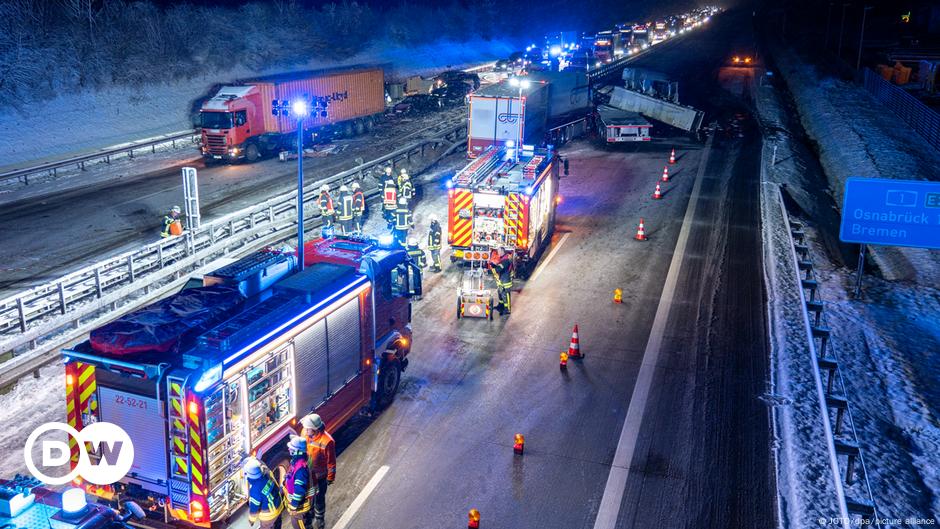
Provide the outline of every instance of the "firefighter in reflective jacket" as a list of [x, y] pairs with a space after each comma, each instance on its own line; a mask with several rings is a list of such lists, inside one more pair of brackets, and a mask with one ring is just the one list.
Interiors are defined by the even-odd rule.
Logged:
[[391, 169], [387, 167], [387, 172], [386, 177], [383, 183], [383, 216], [390, 225], [393, 221], [398, 202], [398, 186], [395, 180], [391, 174]]
[[437, 215], [433, 214], [429, 215], [430, 224], [427, 241], [427, 248], [431, 255], [431, 270], [438, 273], [442, 270], [441, 266], [440, 253], [442, 241], [442, 230]]
[[417, 266], [423, 269], [427, 267], [427, 261], [425, 253], [419, 246], [417, 239], [409, 237], [407, 247], [407, 252]]
[[337, 201], [336, 217], [337, 223], [340, 228], [340, 233], [344, 235], [350, 235], [354, 233], [353, 219], [354, 215], [353, 206], [353, 197], [346, 185], [341, 185]]
[[165, 238], [182, 234], [182, 225], [180, 220], [181, 212], [181, 208], [178, 206], [173, 206], [169, 212], [164, 216], [163, 225], [163, 229], [161, 233], [161, 237]]
[[281, 492], [270, 470], [263, 466], [257, 458], [249, 457], [243, 466], [243, 471], [248, 481], [249, 495], [249, 524], [253, 524], [260, 519], [261, 529], [281, 529], [281, 514], [283, 507], [283, 500]]
[[325, 503], [327, 487], [335, 481], [336, 465], [335, 443], [333, 439], [325, 430], [325, 426], [320, 416], [316, 414], [309, 414], [302, 419], [303, 434], [307, 442], [308, 468], [316, 487], [316, 492], [313, 498], [314, 522], [313, 529], [325, 529]]
[[409, 208], [413, 207], [413, 201], [415, 194], [415, 189], [408, 174], [403, 168], [398, 183], [399, 195], [408, 201]]
[[353, 182], [351, 186], [352, 192], [352, 199], [353, 219], [354, 229], [357, 234], [361, 235], [363, 226], [363, 219], [365, 212], [366, 205], [364, 195], [358, 182]]
[[316, 493], [316, 485], [311, 482], [308, 466], [306, 438], [292, 435], [288, 442], [288, 450], [290, 457], [290, 465], [283, 483], [284, 493], [287, 503], [287, 508], [292, 529], [310, 529], [312, 525], [312, 500]]
[[499, 304], [498, 308], [501, 314], [506, 315], [511, 314], [511, 289], [513, 285], [512, 275], [513, 269], [511, 256], [506, 252], [504, 248], [498, 247], [498, 258], [495, 263], [490, 262], [490, 269], [497, 283], [497, 292], [499, 300]]
[[334, 203], [327, 184], [323, 184], [320, 189], [320, 194], [318, 200], [318, 204], [321, 215], [323, 218], [325, 226], [332, 226], [333, 219], [335, 214]]
[[408, 232], [412, 223], [412, 215], [407, 201], [404, 197], [400, 197], [398, 203], [398, 205], [395, 211], [394, 228], [393, 233], [396, 240], [404, 247], [406, 243]]

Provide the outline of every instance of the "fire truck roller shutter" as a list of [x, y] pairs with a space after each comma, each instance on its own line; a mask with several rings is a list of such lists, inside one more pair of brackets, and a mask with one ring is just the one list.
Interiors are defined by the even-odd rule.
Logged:
[[312, 409], [324, 401], [329, 392], [328, 375], [329, 373], [326, 324], [325, 320], [320, 320], [297, 336], [294, 341], [295, 364], [296, 368], [298, 414], [303, 414]]
[[361, 358], [360, 316], [359, 297], [355, 297], [329, 315], [326, 319], [329, 349], [329, 393], [335, 393], [360, 373], [362, 363]]
[[167, 469], [166, 471], [168, 449], [164, 432], [165, 427], [159, 403], [156, 399], [120, 390], [99, 386], [101, 420], [116, 424], [126, 431], [134, 443], [134, 460], [129, 474], [124, 481], [136, 483], [153, 492], [166, 494]]
[[451, 216], [449, 220], [450, 226], [449, 234], [450, 236], [450, 245], [458, 247], [469, 247], [471, 242], [473, 218], [473, 192], [465, 189], [455, 189], [451, 199], [452, 205], [450, 212]]

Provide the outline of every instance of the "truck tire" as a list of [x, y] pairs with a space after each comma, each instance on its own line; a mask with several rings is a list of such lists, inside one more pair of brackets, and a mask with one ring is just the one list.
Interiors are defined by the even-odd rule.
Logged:
[[371, 117], [369, 117], [364, 120], [364, 124], [365, 130], [367, 133], [371, 133], [373, 131], [375, 124], [375, 120]]
[[246, 146], [246, 160], [250, 163], [257, 161], [260, 157], [260, 152], [258, 146], [253, 143]]
[[393, 401], [400, 385], [401, 367], [400, 363], [397, 359], [390, 361], [385, 361], [382, 366], [379, 377], [377, 391], [377, 403], [379, 409], [387, 408]]
[[356, 136], [362, 135], [365, 131], [365, 125], [363, 121], [364, 120], [358, 119], [354, 121], [354, 132]]
[[352, 122], [347, 121], [341, 125], [342, 137], [345, 138], [349, 138], [353, 137], [355, 130]]

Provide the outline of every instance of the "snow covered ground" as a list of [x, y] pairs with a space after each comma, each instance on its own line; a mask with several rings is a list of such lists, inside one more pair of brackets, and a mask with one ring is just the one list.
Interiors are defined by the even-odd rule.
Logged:
[[[49, 101], [29, 105], [26, 113], [14, 111], [0, 112], [0, 149], [5, 154], [0, 164], [9, 168], [33, 161], [53, 159], [133, 140], [192, 128], [192, 109], [198, 98], [206, 96], [214, 84], [283, 71], [250, 71], [241, 67], [222, 74], [213, 74], [165, 85], [148, 86], [144, 88], [113, 88], [97, 92], [67, 93]], [[466, 42], [443, 41], [413, 48], [394, 47], [375, 45], [347, 61], [332, 63], [313, 60], [296, 68], [302, 70], [356, 64], [384, 64], [387, 78], [403, 78], [408, 75], [433, 73], [449, 67], [470, 65], [507, 56], [514, 48], [510, 42], [474, 40]]]
[[[863, 300], [853, 300], [854, 264], [843, 259], [844, 249], [838, 242], [833, 200], [842, 194], [825, 190], [825, 179], [840, 185], [848, 174], [843, 171], [832, 174], [834, 158], [863, 163], [867, 155], [837, 145], [852, 140], [851, 130], [861, 130], [867, 113], [861, 113], [857, 123], [850, 112], [832, 117], [854, 128], [825, 136], [814, 136], [822, 153], [822, 169], [816, 162], [783, 93], [769, 84], [756, 88], [754, 98], [768, 144], [767, 151], [777, 144], [777, 164], [766, 172], [767, 181], [783, 185], [796, 204], [795, 211], [809, 237], [810, 252], [820, 286], [819, 292], [826, 305], [824, 324], [832, 329], [831, 353], [838, 358], [868, 471], [875, 502], [881, 518], [921, 517], [940, 523], [940, 385], [940, 361], [940, 289], [928, 280], [931, 265], [918, 270], [917, 281], [884, 279], [866, 275]], [[814, 387], [793, 386], [788, 394], [778, 382], [776, 392], [787, 404], [777, 410], [785, 416], [795, 414], [789, 408], [800, 400], [813, 398]], [[783, 267], [779, 261], [790, 257], [783, 254], [771, 261], [773, 240], [765, 239], [765, 258], [768, 266]], [[803, 451], [815, 448], [800, 442], [800, 429], [790, 441]], [[889, 154], [905, 161], [915, 156], [902, 150]], [[888, 135], [877, 145], [888, 150], [894, 136]], [[801, 123], [823, 127], [804, 114]], [[878, 138], [877, 129], [865, 130], [872, 139]], [[783, 464], [784, 477], [794, 474], [791, 468]], [[765, 223], [779, 222], [765, 213]], [[894, 260], [891, 254], [881, 254], [881, 259]], [[771, 305], [771, 313], [785, 309]], [[801, 491], [812, 500], [811, 489]], [[815, 427], [811, 421], [804, 423], [803, 428]], [[779, 357], [775, 362], [779, 371], [781, 364]]]
[[[820, 74], [813, 66], [803, 61], [792, 51], [777, 45], [771, 47], [776, 65], [785, 80], [796, 103], [802, 125], [806, 132], [818, 145], [819, 157], [828, 179], [835, 204], [841, 209], [845, 181], [849, 176], [926, 180], [937, 180], [940, 176], [940, 153], [860, 86]], [[940, 284], [940, 252], [913, 248], [873, 247], [871, 255], [885, 278], [910, 280], [927, 285]]]

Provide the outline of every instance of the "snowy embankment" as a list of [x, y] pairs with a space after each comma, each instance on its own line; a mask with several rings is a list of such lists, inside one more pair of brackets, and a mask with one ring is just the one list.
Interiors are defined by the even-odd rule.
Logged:
[[[873, 98], [863, 87], [822, 75], [792, 52], [779, 46], [771, 47], [776, 65], [786, 82], [795, 102], [803, 128], [817, 144], [819, 159], [824, 169], [837, 207], [841, 208], [845, 181], [850, 176], [923, 180], [940, 179], [940, 154], [889, 110]], [[891, 280], [910, 280], [925, 285], [940, 285], [940, 253], [917, 248], [871, 247], [871, 257], [885, 278]]]
[[[882, 518], [920, 517], [940, 522], [940, 362], [940, 291], [935, 286], [865, 277], [864, 299], [853, 300], [854, 277], [852, 268], [840, 265], [839, 250], [832, 245], [837, 227], [823, 220], [831, 203], [810, 151], [801, 140], [802, 132], [793, 120], [784, 96], [771, 85], [757, 86], [754, 100], [769, 143], [777, 145], [777, 164], [767, 170], [765, 188], [782, 184], [804, 213], [799, 219], [804, 224], [821, 296], [826, 305], [824, 324], [831, 329], [830, 354], [838, 358], [865, 460], [876, 506]], [[767, 224], [783, 221], [768, 218], [771, 212], [764, 211], [765, 261], [767, 268], [794, 270], [789, 252], [774, 258], [774, 240], [769, 237]], [[791, 400], [812, 398], [811, 389], [796, 387], [794, 393], [787, 393], [778, 381], [776, 393]], [[780, 457], [781, 480], [793, 472]], [[776, 409], [779, 416], [789, 414], [788, 405]], [[776, 295], [768, 283], [769, 299], [773, 302]], [[784, 309], [771, 304], [771, 315]], [[778, 351], [784, 348], [775, 337]], [[779, 355], [774, 364], [780, 367]]]
[[[193, 106], [198, 99], [207, 95], [214, 85], [238, 79], [283, 72], [285, 70], [253, 71], [239, 67], [227, 72], [210, 74], [171, 84], [152, 85], [136, 88], [111, 88], [103, 90], [63, 94], [51, 100], [26, 105], [22, 111], [6, 110], [0, 113], [0, 146], [3, 156], [0, 166], [13, 166], [37, 160], [47, 160], [162, 134], [184, 130], [192, 127]], [[461, 43], [446, 41], [411, 48], [377, 45], [345, 61], [333, 63], [313, 60], [294, 69], [303, 70], [357, 64], [383, 64], [387, 78], [402, 78], [409, 75], [434, 73], [446, 68], [469, 65], [505, 57], [514, 49], [510, 42], [474, 40]]]

